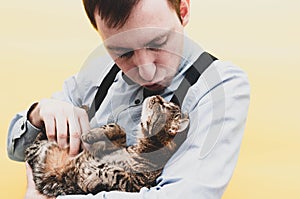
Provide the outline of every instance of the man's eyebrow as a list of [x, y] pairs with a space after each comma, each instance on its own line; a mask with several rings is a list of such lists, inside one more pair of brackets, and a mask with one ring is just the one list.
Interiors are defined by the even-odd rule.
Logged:
[[[146, 47], [156, 42], [165, 37], [168, 37], [170, 35], [171, 31], [172, 30], [167, 30], [169, 31], [166, 31], [157, 36], [150, 41], [143, 45], [145, 47]], [[107, 48], [107, 49], [111, 51], [126, 52], [132, 51], [135, 49], [123, 47], [117, 46], [111, 46], [109, 45], [105, 47]]]
[[133, 51], [133, 49], [129, 48], [114, 46], [106, 46], [107, 49], [111, 51], [126, 52]]
[[165, 32], [157, 36], [149, 42], [146, 44], [145, 45], [146, 47], [156, 42], [161, 40], [162, 38], [167, 37], [169, 36], [171, 31], [166, 31], [168, 32]]

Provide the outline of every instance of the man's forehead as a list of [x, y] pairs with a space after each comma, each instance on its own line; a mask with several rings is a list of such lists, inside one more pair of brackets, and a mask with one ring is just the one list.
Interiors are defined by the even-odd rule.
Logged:
[[103, 41], [106, 47], [111, 48], [122, 47], [122, 46], [126, 47], [130, 46], [135, 47], [141, 47], [155, 40], [162, 38], [171, 34], [172, 34], [173, 30], [168, 29], [154, 28], [138, 28], [140, 29], [135, 29], [126, 31], [112, 35]]

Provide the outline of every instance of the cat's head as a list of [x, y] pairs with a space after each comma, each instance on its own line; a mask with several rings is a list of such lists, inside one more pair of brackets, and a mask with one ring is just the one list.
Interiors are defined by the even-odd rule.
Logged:
[[180, 132], [186, 131], [189, 126], [189, 120], [187, 114], [182, 114], [179, 106], [171, 102], [165, 101], [161, 96], [157, 95], [155, 96], [149, 97], [144, 100], [143, 105], [141, 120], [141, 127], [148, 132], [150, 136], [158, 132], [162, 128], [166, 131], [171, 135], [175, 135]]

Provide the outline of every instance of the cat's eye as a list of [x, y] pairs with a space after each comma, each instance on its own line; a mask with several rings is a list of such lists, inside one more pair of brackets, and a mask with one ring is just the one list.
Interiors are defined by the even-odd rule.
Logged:
[[153, 99], [150, 101], [151, 105], [154, 105], [155, 104], [155, 100]]

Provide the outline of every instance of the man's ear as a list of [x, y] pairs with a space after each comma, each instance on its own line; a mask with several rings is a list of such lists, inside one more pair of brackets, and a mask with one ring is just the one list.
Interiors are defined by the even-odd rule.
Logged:
[[186, 26], [189, 21], [190, 15], [190, 0], [181, 0], [180, 7], [180, 15], [183, 27], [184, 26]]

